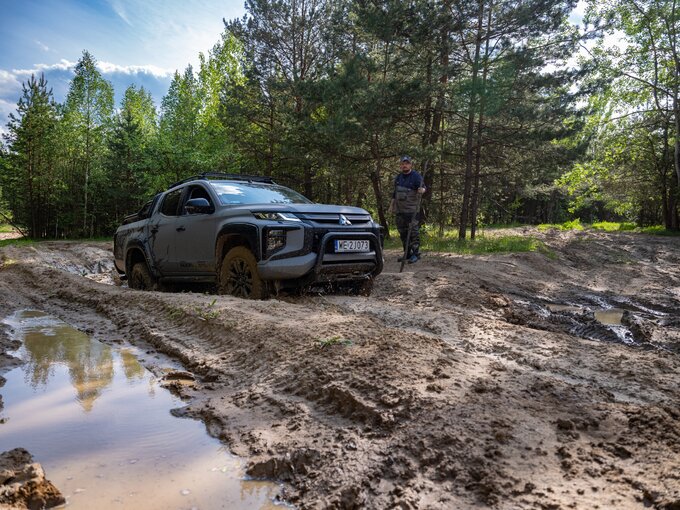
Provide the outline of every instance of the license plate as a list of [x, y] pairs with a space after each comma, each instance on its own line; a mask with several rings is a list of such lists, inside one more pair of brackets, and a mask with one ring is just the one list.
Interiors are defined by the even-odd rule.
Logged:
[[370, 251], [369, 242], [368, 240], [335, 240], [335, 253], [350, 252], [366, 252]]

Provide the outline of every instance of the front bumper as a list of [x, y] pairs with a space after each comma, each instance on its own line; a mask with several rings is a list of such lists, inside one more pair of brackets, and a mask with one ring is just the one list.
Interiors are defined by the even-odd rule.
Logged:
[[[372, 232], [315, 231], [312, 237], [314, 241], [310, 247], [311, 252], [293, 257], [266, 260], [259, 263], [258, 268], [261, 277], [266, 280], [274, 280], [307, 279], [309, 283], [342, 280], [356, 280], [377, 276], [383, 270], [383, 258], [381, 241], [379, 236]], [[334, 253], [334, 242], [337, 239], [369, 240], [370, 252], [356, 253]]]

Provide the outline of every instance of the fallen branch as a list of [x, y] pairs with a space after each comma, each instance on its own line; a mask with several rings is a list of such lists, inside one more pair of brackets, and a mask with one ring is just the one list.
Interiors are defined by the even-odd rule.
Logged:
[[0, 212], [0, 216], [10, 225], [16, 230], [24, 237], [28, 237], [28, 235], [19, 227], [7, 216], [4, 213]]

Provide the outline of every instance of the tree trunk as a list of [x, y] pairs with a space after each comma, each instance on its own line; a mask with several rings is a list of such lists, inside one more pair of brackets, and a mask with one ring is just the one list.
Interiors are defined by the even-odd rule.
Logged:
[[[431, 96], [428, 96], [426, 104], [425, 131], [423, 138], [423, 148], [435, 147], [442, 135], [443, 115], [449, 70], [449, 40], [450, 28], [448, 24], [448, 19], [444, 19], [440, 32], [440, 52], [439, 57], [440, 75], [434, 110], [430, 113]], [[428, 158], [423, 164], [424, 184], [428, 191], [432, 189], [434, 181], [434, 172], [426, 171], [432, 167], [432, 161]], [[421, 201], [420, 221], [424, 223], [427, 219], [427, 212], [430, 208], [432, 193], [428, 192]], [[427, 72], [428, 78], [428, 90], [432, 90], [432, 58], [428, 62]], [[444, 2], [444, 11], [448, 12], [450, 2]]]
[[472, 183], [473, 172], [472, 171], [475, 149], [475, 142], [474, 131], [476, 114], [477, 96], [476, 88], [482, 37], [482, 31], [484, 8], [484, 1], [481, 0], [479, 6], [474, 59], [472, 63], [471, 89], [468, 107], [468, 114], [466, 136], [465, 167], [463, 191], [463, 201], [461, 209], [459, 229], [459, 239], [465, 239], [468, 222], [468, 215], [470, 207]]
[[475, 239], [476, 235], [478, 209], [479, 205], [481, 165], [481, 156], [483, 136], [483, 124], [486, 100], [486, 86], [489, 67], [489, 56], [490, 30], [493, 6], [492, 0], [489, 3], [487, 20], [485, 50], [482, 76], [477, 134], [475, 161], [475, 167], [473, 188], [471, 200], [471, 216], [470, 220], [471, 228], [471, 239]]
[[377, 206], [378, 215], [380, 224], [386, 228], [386, 237], [389, 238], [389, 227], [384, 208], [383, 196], [381, 186], [381, 180], [380, 176], [381, 172], [381, 161], [379, 158], [376, 162], [374, 170], [370, 175]]

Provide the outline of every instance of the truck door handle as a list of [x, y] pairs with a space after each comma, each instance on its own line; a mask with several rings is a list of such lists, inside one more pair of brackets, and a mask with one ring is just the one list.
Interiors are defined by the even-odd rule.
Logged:
[[186, 230], [184, 226], [181, 226], [176, 228], [176, 231], [181, 232], [185, 231]]

